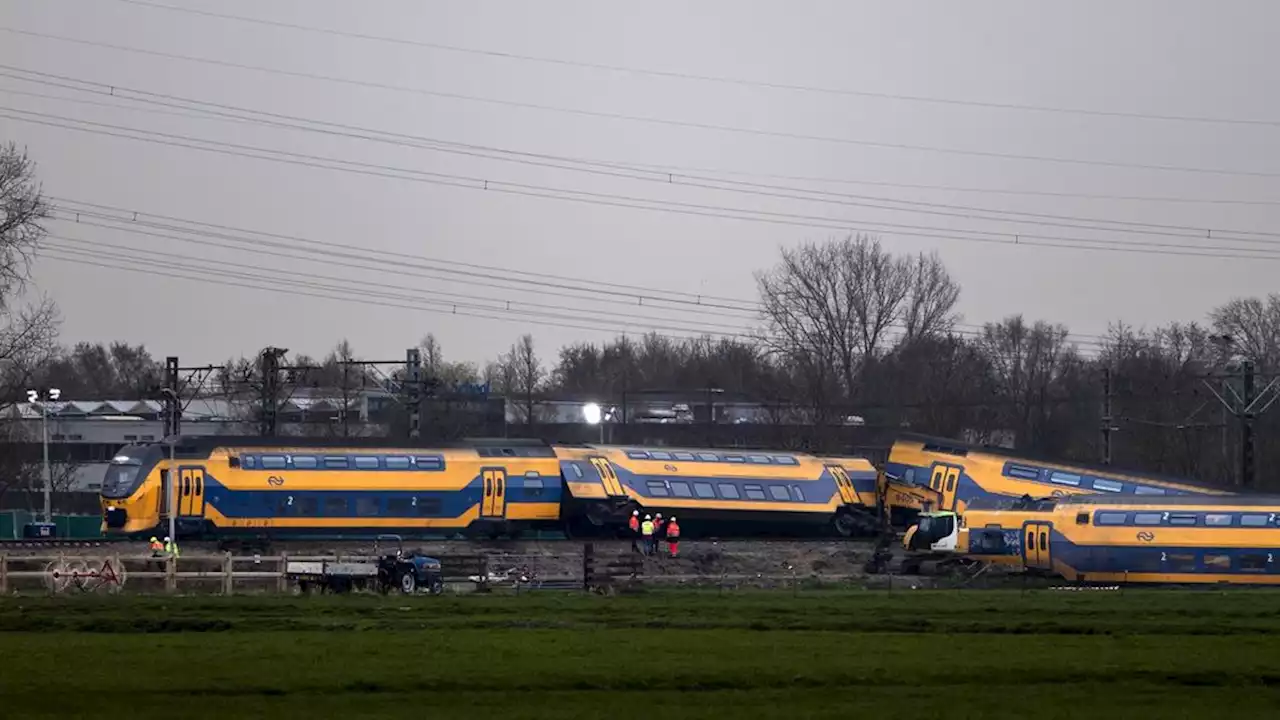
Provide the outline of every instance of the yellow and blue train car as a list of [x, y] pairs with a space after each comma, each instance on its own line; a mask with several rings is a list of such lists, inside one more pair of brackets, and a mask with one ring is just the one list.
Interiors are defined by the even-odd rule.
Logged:
[[[384, 442], [318, 442], [301, 439], [182, 438], [174, 445], [172, 461], [161, 444], [126, 446], [108, 467], [101, 492], [105, 532], [112, 534], [153, 533], [168, 515], [173, 494], [179, 535], [341, 536], [395, 532], [407, 534], [450, 534], [467, 530], [498, 534], [524, 529], [560, 528], [562, 489], [559, 462], [553, 450], [543, 443], [514, 440], [469, 443], [453, 447], [427, 449], [389, 446]], [[166, 490], [170, 476], [174, 482], [173, 492]]]
[[1056, 575], [1071, 581], [1089, 583], [1227, 584], [1280, 585], [1280, 497], [1254, 496], [1211, 496], [1121, 497], [1096, 495], [1059, 498], [1050, 509], [1035, 517], [1017, 519], [1021, 524], [1015, 535], [1004, 533], [1007, 554], [1017, 557], [1025, 570]]
[[[527, 530], [551, 530], [573, 534], [617, 534], [633, 511], [679, 516], [685, 536], [817, 532], [847, 536], [875, 524], [864, 519], [875, 511], [861, 505], [859, 486], [875, 484], [875, 471], [868, 461], [852, 458], [828, 461], [811, 455], [763, 451], [552, 445], [534, 440], [476, 440], [441, 448], [400, 447], [381, 441], [281, 439], [184, 437], [177, 440], [170, 460], [165, 443], [124, 447], [108, 467], [101, 492], [105, 533], [131, 535], [153, 533], [168, 523], [170, 495], [176, 493], [176, 521], [180, 535], [281, 537], [306, 536], [354, 537], [391, 532], [412, 536], [466, 534], [514, 535]], [[171, 476], [175, 493], [165, 490]]]
[[1051, 496], [1058, 497], [1082, 494], [1110, 494], [1122, 496], [1234, 495], [1233, 491], [1182, 479], [1142, 473], [1118, 471], [1111, 467], [1035, 459], [1008, 450], [919, 435], [903, 435], [894, 441], [884, 471], [894, 481], [919, 488], [932, 499], [927, 509], [963, 512], [974, 501]]
[[593, 524], [623, 526], [632, 510], [677, 516], [685, 536], [711, 535], [828, 533], [846, 537], [875, 527], [874, 503], [876, 470], [865, 458], [822, 458], [802, 453], [756, 450], [555, 445], [555, 451], [561, 459], [566, 492], [573, 502], [568, 511], [572, 518], [590, 517]]

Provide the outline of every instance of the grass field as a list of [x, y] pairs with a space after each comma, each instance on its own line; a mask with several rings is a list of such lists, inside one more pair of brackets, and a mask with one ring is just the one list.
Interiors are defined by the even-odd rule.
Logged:
[[1202, 590], [1181, 592], [1076, 593], [1000, 591], [837, 592], [731, 594], [676, 592], [612, 598], [542, 595], [503, 597], [141, 598], [137, 597], [11, 598], [0, 600], [0, 710], [7, 717], [281, 717], [486, 717], [521, 718], [788, 717], [892, 718], [1035, 717], [1219, 717], [1280, 711], [1280, 593]]

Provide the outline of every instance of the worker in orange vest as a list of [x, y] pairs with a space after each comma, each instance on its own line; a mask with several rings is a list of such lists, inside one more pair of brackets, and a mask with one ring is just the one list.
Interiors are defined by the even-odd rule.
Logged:
[[628, 524], [631, 537], [631, 545], [633, 551], [639, 551], [638, 541], [640, 534], [640, 520], [638, 514], [638, 510], [633, 510]]
[[678, 545], [680, 534], [680, 528], [678, 523], [676, 517], [672, 516], [666, 525], [666, 537], [671, 557], [676, 557], [678, 553]]

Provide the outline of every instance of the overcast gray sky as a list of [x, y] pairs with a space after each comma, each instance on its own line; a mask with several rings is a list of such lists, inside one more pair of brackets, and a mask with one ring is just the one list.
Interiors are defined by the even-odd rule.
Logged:
[[[556, 284], [615, 283], [753, 301], [753, 271], [770, 265], [781, 248], [863, 227], [900, 252], [937, 249], [961, 284], [964, 321], [976, 324], [1014, 313], [1068, 324], [1076, 334], [1100, 333], [1117, 318], [1142, 326], [1198, 318], [1230, 297], [1276, 291], [1278, 235], [1235, 236], [1226, 231], [1280, 232], [1280, 99], [1273, 89], [1280, 7], [1276, 2], [756, 2], [393, 2], [156, 0], [176, 6], [412, 42], [370, 40], [173, 11], [116, 0], [0, 0], [0, 74], [52, 73], [33, 83], [0, 76], [0, 138], [28, 146], [51, 197], [124, 209], [115, 216], [174, 226], [158, 215], [347, 246], [311, 261], [256, 254], [225, 238], [185, 235], [186, 241], [58, 221], [49, 224], [62, 257], [116, 265], [144, 255], [246, 277], [204, 274], [215, 284], [42, 258], [34, 278], [63, 308], [65, 340], [127, 340], [193, 364], [254, 352], [269, 344], [318, 355], [346, 336], [364, 358], [395, 358], [431, 330], [452, 358], [483, 361], [529, 330], [549, 357], [563, 343], [661, 327], [669, 334], [746, 326], [743, 320], [621, 295], [611, 298], [512, 280], [536, 278], [438, 263], [452, 261], [568, 278]], [[121, 98], [171, 96], [347, 126], [399, 135], [400, 144], [191, 116]], [[675, 183], [624, 178], [410, 147], [428, 139], [551, 156], [501, 155], [557, 165], [574, 158], [675, 168]], [[360, 163], [363, 174], [141, 142], [119, 127], [252, 146]], [[970, 210], [916, 205], [893, 211], [879, 198], [1063, 216], [1025, 225], [974, 219]], [[499, 320], [357, 303], [358, 298], [402, 305], [452, 301]], [[755, 81], [738, 84], [585, 67], [603, 65]], [[736, 178], [735, 192], [692, 187], [679, 174]], [[751, 188], [776, 195], [810, 187], [840, 194], [817, 202], [741, 192]], [[1189, 257], [1155, 254], [1162, 244], [1259, 258]], [[297, 256], [300, 240], [258, 236], [259, 248]], [[425, 47], [424, 43], [564, 60], [565, 64]], [[1027, 245], [1037, 237], [1068, 246], [1089, 238], [1112, 252]], [[548, 188], [593, 193], [584, 203], [500, 191], [548, 195]], [[707, 215], [637, 210], [619, 196]], [[1159, 224], [1088, 229], [1085, 218]], [[1084, 109], [1098, 113], [1032, 111], [974, 103]], [[454, 269], [434, 278], [410, 274], [431, 263]], [[234, 286], [230, 282], [325, 295], [321, 298]], [[111, 44], [152, 54], [42, 37], [33, 33]], [[723, 207], [776, 214], [726, 219]], [[838, 93], [765, 87], [769, 83], [853, 91]], [[94, 134], [22, 121], [17, 117], [93, 129]], [[438, 175], [385, 177], [385, 166]], [[1154, 116], [1221, 118], [1236, 122], [1181, 122]], [[959, 103], [921, 102], [882, 95], [950, 99]]]

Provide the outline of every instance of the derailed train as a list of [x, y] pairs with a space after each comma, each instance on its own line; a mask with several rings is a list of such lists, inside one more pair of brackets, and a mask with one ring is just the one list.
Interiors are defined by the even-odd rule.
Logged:
[[147, 535], [165, 526], [173, 503], [179, 537], [360, 537], [392, 532], [407, 536], [470, 535], [496, 537], [548, 530], [576, 536], [618, 533], [633, 511], [679, 516], [684, 535], [748, 536], [762, 534], [791, 537], [819, 534], [846, 537], [910, 525], [921, 511], [958, 510], [977, 500], [1047, 493], [1190, 494], [1222, 492], [1179, 480], [1019, 459], [1002, 450], [906, 434], [895, 443], [882, 471], [863, 457], [833, 457], [785, 451], [551, 444], [533, 440], [476, 440], [435, 448], [404, 447], [382, 441], [223, 437], [181, 437], [175, 442], [125, 446], [110, 463], [101, 490], [104, 532], [110, 535]]

